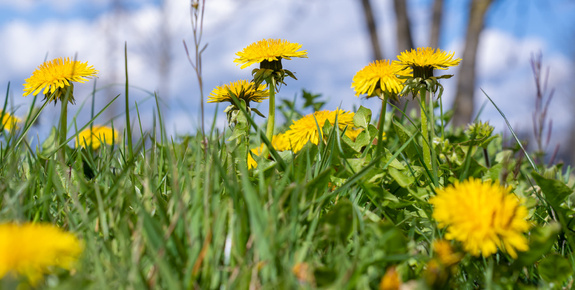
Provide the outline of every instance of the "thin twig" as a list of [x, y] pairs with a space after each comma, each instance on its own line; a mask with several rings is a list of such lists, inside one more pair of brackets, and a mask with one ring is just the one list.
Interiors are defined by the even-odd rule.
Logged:
[[202, 139], [204, 143], [204, 153], [207, 149], [207, 145], [205, 133], [204, 99], [201, 55], [206, 48], [207, 44], [200, 48], [202, 36], [205, 4], [205, 0], [200, 1], [196, 0], [192, 0], [190, 8], [191, 18], [191, 23], [193, 34], [195, 53], [195, 61], [191, 59], [185, 40], [183, 42], [187, 57], [191, 65], [195, 71], [199, 86], [200, 94], [201, 122]]

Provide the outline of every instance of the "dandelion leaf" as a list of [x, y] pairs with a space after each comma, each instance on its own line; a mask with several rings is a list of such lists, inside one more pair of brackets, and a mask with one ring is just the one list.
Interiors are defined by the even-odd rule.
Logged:
[[558, 210], [561, 203], [563, 203], [567, 197], [573, 193], [573, 190], [566, 185], [560, 180], [546, 178], [539, 174], [533, 171], [532, 175], [535, 180], [537, 184], [541, 189], [546, 199], [552, 207], [556, 210]]
[[544, 280], [550, 282], [560, 283], [564, 281], [568, 278], [573, 274], [573, 270], [569, 261], [564, 257], [558, 254], [554, 253], [549, 255], [543, 259], [539, 262], [538, 267], [539, 273]]
[[367, 129], [369, 124], [370, 124], [371, 118], [372, 113], [371, 110], [366, 108], [362, 106], [360, 106], [360, 107], [354, 115], [353, 120], [355, 126], [362, 128]]

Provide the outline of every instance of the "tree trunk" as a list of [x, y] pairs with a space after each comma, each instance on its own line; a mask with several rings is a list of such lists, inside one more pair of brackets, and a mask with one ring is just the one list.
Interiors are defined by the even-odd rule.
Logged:
[[413, 40], [411, 32], [411, 27], [407, 13], [406, 0], [394, 0], [394, 6], [396, 17], [397, 41], [397, 45], [398, 53], [408, 50], [412, 49], [414, 46]]
[[377, 29], [371, 5], [370, 0], [362, 0], [361, 2], [363, 7], [367, 28], [369, 33], [372, 46], [373, 58], [375, 60], [383, 60], [383, 53], [379, 44], [379, 40], [377, 32]]
[[435, 0], [433, 3], [432, 11], [431, 28], [430, 39], [429, 44], [431, 48], [439, 48], [439, 44], [441, 25], [442, 12], [443, 8], [444, 0]]
[[480, 34], [483, 29], [485, 16], [492, 0], [472, 0], [471, 3], [464, 51], [458, 74], [456, 96], [453, 105], [454, 111], [453, 126], [464, 126], [472, 120], [474, 109], [475, 72], [476, 64], [476, 57]]

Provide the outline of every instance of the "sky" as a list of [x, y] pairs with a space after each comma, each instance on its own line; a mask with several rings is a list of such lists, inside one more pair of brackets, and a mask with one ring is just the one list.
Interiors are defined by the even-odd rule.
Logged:
[[[23, 83], [43, 61], [59, 57], [69, 57], [88, 62], [100, 71], [97, 80], [75, 86], [77, 105], [70, 107], [80, 127], [91, 118], [92, 92], [95, 86], [95, 111], [99, 110], [118, 94], [117, 107], [106, 112], [95, 122], [105, 123], [117, 116], [120, 126], [124, 106], [125, 62], [124, 48], [126, 47], [130, 90], [130, 105], [134, 110], [137, 103], [142, 125], [149, 128], [155, 113], [154, 91], [158, 94], [168, 133], [175, 134], [194, 133], [200, 126], [200, 92], [195, 72], [188, 59], [183, 44], [185, 40], [193, 55], [193, 34], [189, 1], [105, 0], [82, 1], [78, 0], [0, 0], [0, 92], [6, 92], [10, 83], [9, 103], [20, 117], [32, 103], [32, 96], [22, 97]], [[201, 43], [207, 46], [202, 55], [202, 74], [204, 99], [217, 86], [241, 79], [251, 79], [251, 68], [242, 69], [234, 63], [235, 53], [252, 43], [265, 38], [279, 38], [298, 43], [308, 52], [308, 58], [285, 61], [284, 67], [296, 73], [298, 80], [288, 79], [277, 97], [301, 102], [301, 89], [322, 94], [327, 103], [325, 109], [341, 108], [349, 111], [361, 105], [377, 111], [380, 105], [377, 100], [356, 98], [350, 84], [354, 74], [370, 62], [372, 54], [360, 4], [358, 0], [206, 0]], [[476, 108], [480, 107], [486, 100], [480, 89], [484, 90], [502, 110], [516, 130], [530, 131], [535, 92], [530, 59], [541, 52], [544, 67], [549, 73], [547, 87], [555, 91], [550, 107], [555, 142], [563, 142], [575, 121], [570, 115], [575, 106], [570, 78], [575, 72], [572, 67], [575, 62], [575, 0], [495, 0], [487, 14], [485, 29], [480, 38], [477, 75]], [[446, 0], [439, 48], [462, 56], [469, 0]], [[391, 0], [372, 0], [384, 58], [395, 59], [395, 22]], [[407, 0], [416, 46], [428, 46], [431, 0]], [[207, 127], [214, 122], [220, 128], [225, 127], [224, 105], [205, 104]], [[490, 121], [500, 131], [506, 130], [502, 116], [488, 103], [479, 118]], [[45, 127], [56, 125], [58, 107], [48, 106], [41, 119]], [[444, 104], [449, 106], [455, 94], [455, 78], [441, 82], [445, 85]], [[267, 104], [261, 103], [260, 111], [267, 112]], [[457, 76], [457, 67], [447, 72]], [[37, 133], [41, 139], [46, 130]]]

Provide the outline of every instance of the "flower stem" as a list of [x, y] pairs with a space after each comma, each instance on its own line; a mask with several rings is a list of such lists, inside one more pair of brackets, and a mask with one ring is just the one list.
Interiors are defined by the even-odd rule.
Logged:
[[422, 147], [423, 153], [424, 164], [427, 168], [431, 168], [431, 161], [430, 148], [429, 146], [430, 144], [428, 126], [428, 121], [426, 109], [427, 108], [426, 101], [426, 89], [424, 88], [419, 91], [420, 98], [421, 122], [422, 133], [423, 139]]
[[386, 112], [386, 108], [387, 100], [384, 94], [383, 93], [380, 97], [382, 101], [382, 106], [380, 114], [379, 122], [378, 127], [378, 140], [376, 150], [376, 157], [380, 155], [382, 151], [383, 143], [383, 137], [385, 118]]
[[428, 112], [429, 122], [428, 120], [429, 126], [429, 145], [431, 148], [431, 154], [430, 159], [432, 167], [433, 181], [435, 186], [438, 187], [438, 167], [436, 153], [434, 144], [435, 136], [435, 129], [434, 106], [434, 101], [433, 103], [434, 96], [430, 92], [429, 107], [429, 114]]
[[61, 100], [61, 109], [60, 122], [58, 135], [59, 137], [59, 141], [58, 143], [59, 147], [62, 146], [59, 150], [58, 155], [61, 161], [64, 162], [65, 160], [65, 147], [67, 132], [67, 113], [68, 99], [66, 98], [63, 100]]
[[268, 85], [269, 91], [269, 106], [268, 121], [266, 131], [266, 136], [271, 143], [272, 140], [274, 131], [275, 119], [275, 80], [273, 77], [269, 77], [266, 81]]

